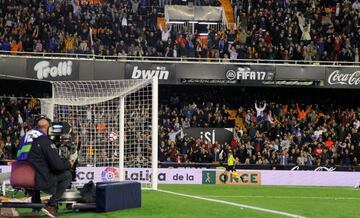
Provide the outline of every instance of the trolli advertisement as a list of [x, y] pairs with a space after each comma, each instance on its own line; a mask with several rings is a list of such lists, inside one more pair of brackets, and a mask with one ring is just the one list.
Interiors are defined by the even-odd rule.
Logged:
[[184, 130], [184, 134], [186, 134], [190, 137], [197, 139], [199, 138], [203, 139], [212, 143], [215, 143], [216, 141], [221, 144], [225, 143], [229, 143], [233, 136], [233, 129], [231, 128], [200, 128], [192, 127], [190, 128], [185, 128]]
[[151, 63], [146, 63], [137, 62], [133, 63], [126, 63], [125, 68], [125, 78], [128, 79], [151, 79], [152, 77], [156, 77], [159, 79], [159, 83], [167, 83], [172, 81], [176, 78], [175, 71], [175, 65], [173, 64]]
[[79, 62], [71, 60], [54, 60], [28, 59], [27, 62], [27, 72], [26, 72], [28, 77], [37, 79], [42, 80], [79, 80]]
[[327, 86], [342, 88], [360, 88], [360, 68], [350, 67], [343, 67], [341, 68], [327, 68], [326, 71], [326, 82]]

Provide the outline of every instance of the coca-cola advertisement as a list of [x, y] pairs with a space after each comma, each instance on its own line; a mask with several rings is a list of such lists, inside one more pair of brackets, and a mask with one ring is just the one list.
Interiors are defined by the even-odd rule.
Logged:
[[359, 87], [360, 89], [360, 68], [356, 67], [347, 67], [337, 68], [333, 67], [335, 68], [327, 68], [326, 71], [326, 85], [335, 88], [355, 88]]

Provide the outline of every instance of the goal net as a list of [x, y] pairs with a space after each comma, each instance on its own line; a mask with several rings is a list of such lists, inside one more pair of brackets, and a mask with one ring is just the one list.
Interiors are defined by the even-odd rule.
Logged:
[[[113, 180], [123, 180], [127, 179], [136, 180], [140, 180], [137, 178], [131, 178], [127, 175], [133, 172], [138, 173], [142, 173], [146, 172], [148, 178], [141, 180], [143, 188], [148, 188], [157, 189], [157, 101], [157, 78], [150, 80], [125, 80], [103, 81], [56, 81], [52, 82], [52, 98], [48, 99], [41, 99], [42, 113], [45, 114], [55, 121], [66, 121], [71, 125], [77, 142], [81, 143], [81, 151], [79, 155], [79, 166], [90, 167], [107, 167], [119, 170], [119, 178], [109, 178]], [[109, 176], [115, 176], [110, 172]]]

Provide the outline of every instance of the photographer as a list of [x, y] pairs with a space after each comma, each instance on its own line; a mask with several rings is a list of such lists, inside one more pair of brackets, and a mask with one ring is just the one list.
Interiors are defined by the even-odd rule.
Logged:
[[42, 210], [47, 215], [51, 217], [55, 217], [57, 212], [57, 205], [66, 189], [71, 185], [72, 175], [70, 170], [77, 158], [77, 153], [70, 156], [69, 160], [62, 159], [59, 154], [57, 148], [48, 136], [49, 127], [51, 122], [46, 116], [42, 116], [37, 119], [36, 128], [27, 132], [22, 142], [17, 155], [17, 160], [25, 160], [33, 164], [36, 171], [36, 176], [35, 180], [36, 184], [36, 190], [40, 190], [47, 193], [52, 194], [52, 195], [47, 204]]

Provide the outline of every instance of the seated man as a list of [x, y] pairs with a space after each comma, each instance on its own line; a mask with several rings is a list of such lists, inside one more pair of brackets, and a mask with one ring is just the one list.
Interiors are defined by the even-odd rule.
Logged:
[[57, 213], [57, 207], [58, 203], [66, 189], [71, 185], [72, 175], [70, 170], [77, 158], [77, 153], [71, 156], [69, 161], [61, 158], [55, 145], [48, 136], [48, 132], [50, 125], [50, 120], [44, 116], [42, 116], [36, 122], [37, 126], [36, 128], [27, 132], [20, 146], [17, 156], [17, 160], [25, 160], [33, 164], [36, 171], [35, 181], [36, 185], [36, 189], [52, 195], [46, 206], [41, 210], [47, 215], [51, 217], [55, 217]]

